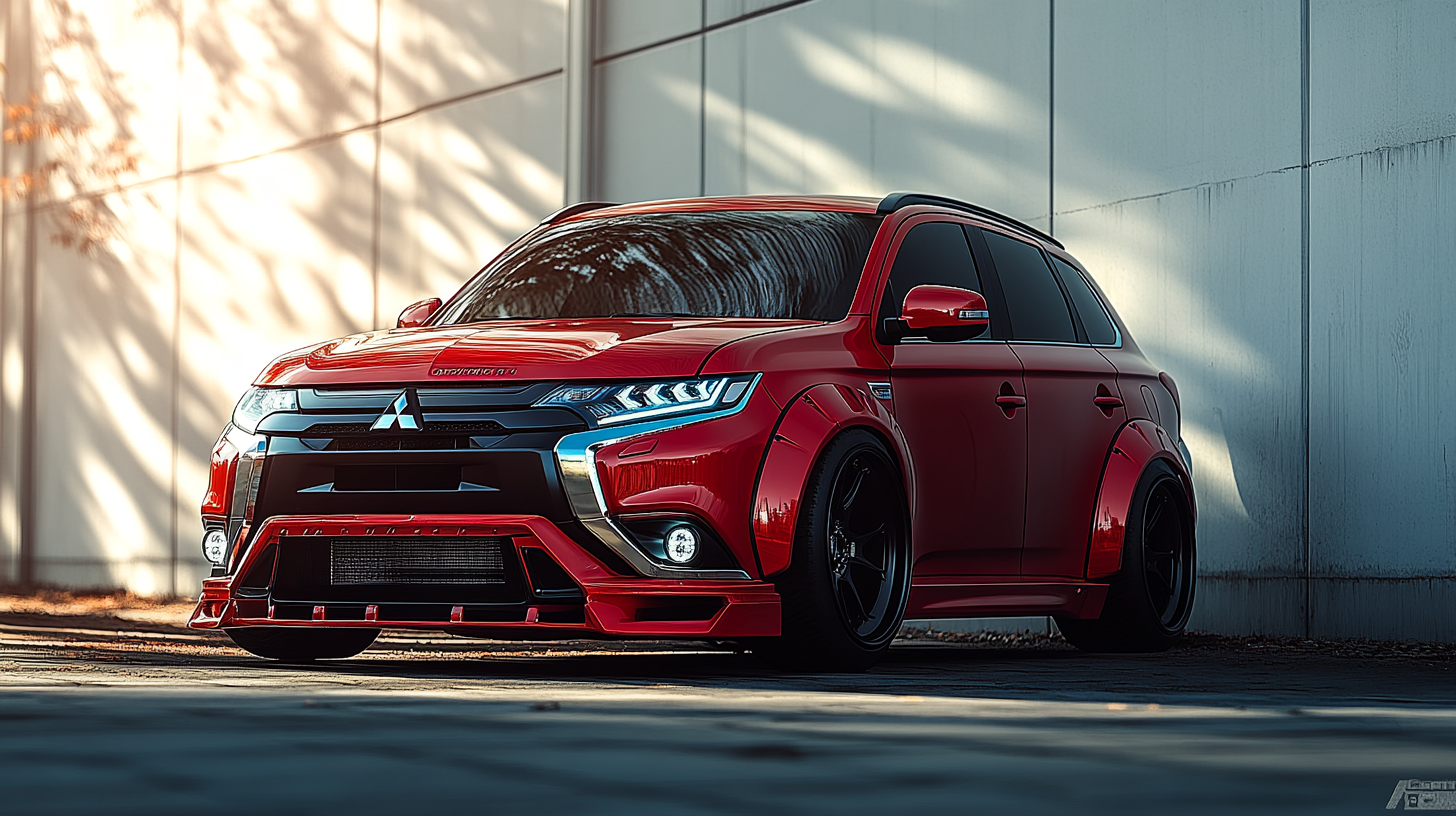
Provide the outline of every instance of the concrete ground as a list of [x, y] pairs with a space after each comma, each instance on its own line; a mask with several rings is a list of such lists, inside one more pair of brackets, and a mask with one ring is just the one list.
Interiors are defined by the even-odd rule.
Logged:
[[747, 656], [679, 643], [523, 645], [444, 638], [387, 637], [358, 659], [286, 667], [253, 658], [216, 635], [187, 632], [163, 615], [48, 616], [0, 607], [0, 811], [9, 814], [76, 813], [707, 813], [1382, 813], [1402, 779], [1456, 780], [1456, 648], [1335, 644], [1291, 640], [1196, 638], [1186, 649], [1150, 656], [1086, 656], [1047, 636], [922, 636], [901, 641], [878, 669], [860, 675], [780, 675]]

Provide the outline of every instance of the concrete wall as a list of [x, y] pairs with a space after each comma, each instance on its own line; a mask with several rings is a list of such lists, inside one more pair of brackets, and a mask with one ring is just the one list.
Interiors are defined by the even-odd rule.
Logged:
[[[728, 193], [933, 191], [970, 198], [1052, 231], [1093, 270], [1152, 359], [1179, 379], [1199, 491], [1202, 588], [1193, 625], [1219, 631], [1456, 638], [1456, 392], [1450, 258], [1456, 257], [1456, 6], [1446, 0], [1170, 3], [1147, 0], [597, 0], [588, 186], [593, 197], [621, 200]], [[504, 242], [561, 202], [565, 119], [562, 80], [564, 2], [266, 4], [217, 6], [197, 0], [147, 3], [143, 15], [102, 2], [72, 2], [69, 21], [56, 0], [12, 0], [6, 12], [6, 99], [37, 89], [72, 97], [104, 136], [123, 131], [143, 152], [132, 188], [107, 196], [119, 235], [90, 259], [48, 243], [45, 216], [12, 201], [5, 212], [0, 316], [0, 568], [13, 577], [28, 506], [38, 579], [187, 591], [201, 568], [194, 507], [209, 446], [234, 397], [266, 358], [310, 340], [387, 323], [404, 302], [451, 290]], [[7, 145], [6, 173], [35, 159]]]
[[[3, 175], [12, 176], [56, 156], [79, 168], [41, 200], [6, 202], [0, 265], [0, 580], [16, 580], [25, 562], [34, 580], [72, 586], [124, 587], [143, 593], [192, 593], [204, 571], [197, 514], [209, 452], [240, 391], [277, 353], [332, 336], [387, 325], [402, 306], [421, 297], [448, 294], [509, 240], [561, 205], [563, 0], [451, 4], [397, 0], [290, 3], [165, 0], [118, 4], [109, 0], [12, 0], [4, 5], [6, 102], [37, 99], [91, 128], [75, 138], [5, 145]], [[58, 244], [73, 204], [114, 186], [87, 177], [85, 160], [119, 137], [140, 159], [101, 202], [106, 238], [88, 253]]]
[[943, 0], [823, 0], [732, 9], [636, 0], [610, 0], [599, 37], [596, 196], [616, 200], [699, 194], [824, 192], [870, 194], [916, 189], [964, 196], [1051, 230], [1092, 269], [1151, 358], [1178, 378], [1199, 491], [1201, 590], [1193, 626], [1224, 631], [1456, 638], [1456, 421], [1450, 313], [1456, 294], [1448, 260], [1456, 255], [1456, 196], [1451, 196], [1456, 145], [1456, 6], [1448, 2], [1236, 1], [1200, 4], [1121, 0], [1030, 2]]

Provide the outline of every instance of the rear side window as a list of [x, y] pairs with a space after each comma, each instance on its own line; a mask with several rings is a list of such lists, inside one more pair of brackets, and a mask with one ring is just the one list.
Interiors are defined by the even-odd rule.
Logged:
[[1076, 331], [1063, 293], [1039, 248], [991, 231], [983, 231], [1007, 302], [1013, 339], [1076, 343]]
[[963, 228], [958, 224], [947, 222], [932, 222], [914, 226], [903, 240], [895, 256], [890, 277], [882, 303], [880, 319], [899, 316], [906, 293], [918, 285], [936, 285], [956, 287], [982, 293], [980, 278]]
[[1103, 305], [1079, 271], [1060, 259], [1052, 256], [1053, 263], [1059, 273], [1090, 342], [1097, 345], [1111, 345], [1116, 343], [1116, 330]]

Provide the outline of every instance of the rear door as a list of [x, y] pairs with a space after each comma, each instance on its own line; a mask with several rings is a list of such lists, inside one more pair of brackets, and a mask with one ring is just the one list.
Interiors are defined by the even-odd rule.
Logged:
[[[894, 414], [909, 443], [917, 493], [912, 528], [916, 575], [1015, 576], [1020, 568], [1025, 491], [1027, 423], [1024, 410], [1002, 409], [995, 400], [1001, 394], [1023, 394], [1021, 364], [1004, 339], [982, 339], [944, 344], [911, 337], [891, 344], [881, 328], [876, 332], [891, 369]], [[900, 228], [876, 326], [900, 314], [905, 294], [916, 285], [928, 284], [953, 286], [987, 294], [969, 247], [966, 229], [960, 222], [915, 218]], [[995, 298], [987, 296], [992, 303], [992, 337], [1005, 318]]]
[[1114, 367], [1091, 345], [1061, 282], [1040, 247], [988, 227], [980, 232], [977, 245], [996, 272], [1009, 317], [1011, 345], [1024, 368], [1028, 443], [1025, 531], [1020, 572], [1026, 579], [1083, 577], [1097, 487], [1110, 444], [1125, 420]]

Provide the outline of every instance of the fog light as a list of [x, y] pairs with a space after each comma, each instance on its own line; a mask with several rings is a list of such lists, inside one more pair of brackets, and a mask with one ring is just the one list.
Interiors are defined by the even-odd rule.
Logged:
[[676, 563], [686, 563], [692, 561], [698, 553], [699, 541], [699, 536], [692, 528], [684, 525], [675, 527], [668, 532], [664, 540], [665, 553], [668, 559]]
[[205, 535], [202, 544], [203, 553], [205, 558], [214, 565], [223, 566], [225, 562], [227, 547], [227, 539], [225, 534], [222, 530], [215, 529], [207, 531]]

